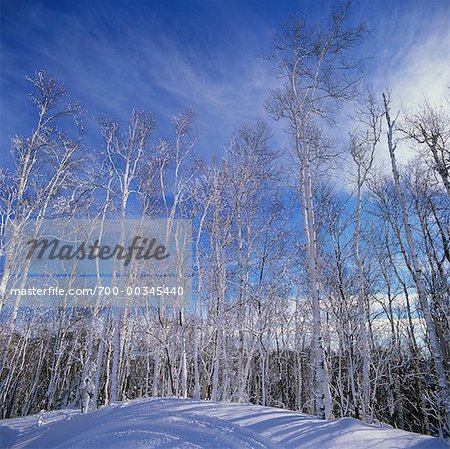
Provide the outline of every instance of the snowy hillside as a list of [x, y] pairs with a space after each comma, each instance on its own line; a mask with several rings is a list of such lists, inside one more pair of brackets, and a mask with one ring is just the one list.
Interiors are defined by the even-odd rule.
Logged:
[[424, 449], [437, 449], [446, 447], [445, 443], [433, 438], [394, 429], [368, 425], [354, 419], [345, 418], [328, 421], [322, 421], [310, 416], [290, 411], [258, 406], [197, 401], [170, 398], [154, 400], [138, 400], [111, 406], [83, 415], [71, 410], [48, 412], [23, 418], [7, 420], [0, 423], [0, 448], [61, 448], [110, 449], [114, 448], [209, 449], [352, 449], [401, 449], [405, 448]]

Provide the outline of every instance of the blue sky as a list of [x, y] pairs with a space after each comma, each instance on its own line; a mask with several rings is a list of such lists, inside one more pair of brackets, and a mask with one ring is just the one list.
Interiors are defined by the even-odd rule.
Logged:
[[[298, 13], [314, 21], [325, 16], [327, 1], [198, 1], [45, 1], [1, 0], [1, 101], [0, 156], [2, 161], [9, 161], [9, 139], [15, 134], [28, 134], [31, 129], [30, 113], [33, 107], [28, 101], [29, 86], [25, 78], [40, 67], [65, 83], [72, 96], [87, 109], [89, 130], [95, 131], [94, 117], [108, 116], [125, 121], [133, 108], [145, 109], [156, 113], [160, 133], [165, 134], [170, 116], [187, 107], [193, 107], [197, 120], [196, 126], [199, 135], [198, 152], [208, 158], [219, 155], [232, 131], [244, 123], [261, 117], [277, 128], [264, 109], [264, 102], [277, 81], [271, 65], [260, 56], [269, 53], [273, 35], [291, 14]], [[438, 0], [355, 1], [351, 13], [351, 21], [364, 21], [372, 32], [372, 39], [359, 50], [359, 56], [372, 57], [366, 63], [368, 83], [377, 89], [391, 88], [398, 103], [420, 101], [424, 93], [438, 99], [447, 93], [450, 84], [448, 67], [450, 46], [449, 41], [450, 2]], [[284, 145], [281, 132], [276, 130], [276, 143]]]

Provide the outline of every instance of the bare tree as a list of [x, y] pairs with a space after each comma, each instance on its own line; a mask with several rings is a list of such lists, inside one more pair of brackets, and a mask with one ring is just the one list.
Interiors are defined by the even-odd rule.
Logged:
[[439, 385], [443, 410], [445, 414], [446, 430], [450, 432], [450, 399], [449, 388], [443, 361], [443, 357], [434, 325], [429, 301], [427, 295], [424, 278], [414, 240], [410, 217], [408, 211], [404, 191], [401, 184], [400, 176], [395, 153], [396, 147], [394, 134], [396, 123], [396, 119], [392, 119], [390, 113], [390, 100], [386, 94], [383, 94], [384, 114], [387, 126], [387, 140], [391, 163], [394, 185], [394, 191], [401, 208], [401, 213], [410, 259], [410, 267], [425, 320], [427, 332], [435, 367]]
[[381, 112], [377, 110], [375, 99], [370, 94], [367, 101], [368, 107], [368, 111], [358, 111], [359, 120], [366, 129], [361, 131], [357, 130], [351, 135], [350, 144], [350, 150], [352, 158], [357, 167], [356, 186], [356, 219], [353, 239], [354, 255], [357, 268], [358, 286], [358, 300], [359, 332], [362, 354], [363, 354], [362, 409], [362, 418], [367, 421], [369, 414], [370, 390], [370, 385], [369, 370], [370, 362], [369, 343], [367, 333], [366, 322], [367, 312], [365, 304], [365, 289], [364, 260], [361, 254], [360, 250], [362, 211], [362, 190], [373, 164], [375, 151], [376, 146], [380, 139], [381, 129]]
[[[15, 136], [12, 140], [12, 154], [15, 164], [15, 171], [10, 189], [14, 189], [14, 200], [2, 199], [7, 205], [3, 217], [3, 225], [9, 224], [14, 230], [8, 246], [5, 250], [6, 262], [0, 283], [0, 312], [5, 300], [7, 283], [10, 277], [12, 260], [20, 229], [28, 220], [35, 218], [42, 219], [52, 204], [52, 200], [56, 199], [63, 189], [76, 185], [75, 169], [77, 165], [77, 154], [80, 147], [83, 124], [81, 120], [81, 108], [76, 104], [67, 100], [65, 87], [57, 82], [55, 78], [47, 76], [44, 71], [37, 71], [34, 78], [28, 78], [34, 88], [31, 98], [37, 109], [37, 123], [31, 136], [27, 137]], [[73, 138], [57, 126], [67, 118], [72, 120], [76, 126], [78, 134]], [[39, 173], [44, 170], [49, 170], [51, 174], [50, 179], [41, 180]]]
[[425, 160], [440, 177], [446, 189], [448, 195], [450, 196], [450, 115], [447, 103], [447, 110], [442, 104], [439, 108], [432, 106], [427, 100], [420, 108], [418, 113], [406, 115], [405, 125], [401, 129], [406, 136], [420, 145], [420, 151], [423, 153]]
[[[118, 206], [121, 223], [121, 228], [119, 240], [122, 245], [125, 240], [125, 220], [127, 216], [127, 208], [130, 196], [136, 192], [135, 185], [141, 162], [147, 149], [149, 137], [154, 127], [154, 119], [152, 115], [142, 112], [132, 111], [127, 133], [122, 133], [118, 123], [110, 120], [103, 120], [101, 130], [106, 142], [105, 154], [114, 179], [112, 188], [119, 202]], [[114, 319], [113, 358], [111, 380], [111, 401], [117, 401], [119, 397], [121, 337], [123, 314], [123, 307], [118, 307]], [[123, 276], [119, 277], [119, 282], [123, 282]], [[113, 282], [117, 282], [117, 278], [113, 277]]]
[[[314, 321], [313, 342], [315, 353], [316, 393], [316, 414], [321, 417], [325, 417], [325, 394], [329, 389], [325, 382], [324, 356], [321, 332], [320, 285], [318, 262], [317, 232], [314, 214], [313, 186], [313, 165], [320, 143], [319, 123], [332, 121], [336, 106], [344, 100], [352, 98], [355, 86], [361, 77], [357, 72], [354, 64], [346, 61], [346, 53], [364, 37], [364, 27], [347, 28], [345, 23], [349, 4], [331, 8], [327, 27], [320, 29], [310, 26], [299, 18], [295, 18], [283, 29], [282, 34], [275, 40], [273, 57], [278, 64], [279, 74], [284, 81], [283, 87], [273, 92], [269, 104], [269, 108], [276, 118], [287, 120], [294, 147], [294, 157], [298, 165], [298, 172], [303, 222], [303, 231], [306, 244], [309, 290], [312, 302]], [[331, 412], [328, 407], [327, 419]]]

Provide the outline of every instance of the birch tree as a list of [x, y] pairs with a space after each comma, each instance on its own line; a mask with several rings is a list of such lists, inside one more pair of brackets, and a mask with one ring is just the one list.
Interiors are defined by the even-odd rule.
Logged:
[[273, 59], [277, 62], [279, 74], [283, 81], [283, 87], [274, 91], [269, 102], [269, 108], [276, 118], [286, 120], [289, 126], [289, 132], [293, 142], [293, 157], [297, 164], [303, 223], [303, 232], [306, 246], [309, 293], [312, 302], [313, 316], [313, 345], [315, 353], [315, 395], [316, 413], [320, 418], [325, 418], [325, 394], [329, 389], [325, 382], [324, 356], [321, 331], [320, 286], [318, 263], [317, 231], [315, 222], [313, 193], [314, 185], [312, 165], [315, 157], [315, 150], [319, 142], [318, 124], [332, 120], [333, 112], [338, 104], [351, 98], [354, 93], [354, 88], [360, 77], [353, 63], [346, 61], [346, 54], [362, 39], [364, 32], [363, 27], [348, 28], [345, 23], [349, 5], [345, 5], [330, 9], [328, 26], [321, 29], [309, 25], [301, 18], [294, 18], [282, 31], [281, 35], [275, 40]]
[[415, 242], [413, 236], [411, 221], [407, 207], [404, 191], [402, 187], [396, 156], [397, 145], [395, 140], [396, 118], [391, 118], [391, 109], [389, 96], [383, 94], [384, 115], [387, 127], [387, 141], [391, 164], [394, 186], [394, 191], [400, 206], [407, 246], [409, 252], [411, 273], [416, 287], [424, 318], [426, 324], [426, 328], [439, 386], [441, 406], [444, 412], [447, 434], [450, 430], [450, 398], [448, 381], [444, 365], [443, 358], [431, 312], [430, 302], [427, 295], [421, 264], [419, 260]]
[[365, 286], [366, 282], [364, 272], [364, 259], [361, 253], [360, 249], [362, 213], [362, 190], [373, 164], [376, 145], [379, 141], [381, 132], [381, 114], [376, 108], [376, 104], [372, 96], [367, 99], [368, 107], [368, 111], [359, 111], [360, 123], [367, 128], [359, 132], [355, 132], [351, 135], [350, 150], [352, 158], [357, 167], [356, 184], [356, 219], [353, 239], [354, 255], [357, 269], [358, 289], [358, 299], [359, 333], [361, 349], [363, 356], [363, 371], [362, 390], [363, 390], [361, 407], [363, 420], [368, 420], [369, 411], [370, 391], [370, 381], [369, 374], [370, 360], [369, 345], [366, 324], [366, 319], [367, 313], [365, 303]]
[[[54, 78], [46, 75], [44, 71], [37, 71], [34, 78], [28, 78], [34, 89], [30, 97], [37, 110], [36, 124], [31, 136], [15, 136], [12, 140], [11, 150], [15, 166], [13, 180], [14, 199], [8, 202], [7, 208], [2, 216], [3, 225], [8, 224], [14, 229], [9, 244], [4, 253], [6, 261], [0, 283], [0, 312], [5, 301], [7, 284], [11, 274], [11, 265], [20, 229], [29, 219], [37, 217], [42, 220], [51, 206], [54, 199], [61, 193], [62, 189], [76, 185], [75, 170], [77, 162], [77, 153], [81, 144], [81, 137], [84, 126], [81, 119], [81, 108], [76, 103], [68, 101], [65, 87]], [[75, 125], [77, 132], [73, 138], [62, 128], [58, 128], [67, 119], [71, 120]], [[51, 174], [50, 179], [42, 180], [39, 176], [39, 172], [47, 168]], [[16, 302], [21, 302], [19, 297]]]
[[[127, 217], [127, 209], [130, 197], [136, 191], [134, 187], [142, 159], [146, 150], [150, 134], [154, 127], [154, 119], [152, 115], [144, 112], [132, 111], [127, 132], [122, 134], [118, 123], [111, 120], [105, 120], [102, 125], [101, 130], [106, 142], [105, 154], [114, 177], [113, 192], [115, 192], [119, 203], [118, 205], [121, 227], [119, 239], [122, 245], [125, 240], [125, 221]], [[113, 356], [111, 378], [111, 401], [117, 401], [120, 396], [120, 384], [121, 338], [123, 314], [123, 307], [118, 307], [114, 319]], [[121, 276], [121, 282], [123, 282], [123, 276]]]
[[429, 101], [425, 101], [420, 107], [418, 112], [407, 114], [405, 119], [405, 123], [400, 128], [403, 133], [410, 139], [419, 144], [419, 152], [423, 154], [425, 161], [440, 178], [449, 196], [450, 196], [450, 115], [449, 107], [450, 105], [447, 101], [447, 108], [443, 105], [436, 107], [432, 106]]

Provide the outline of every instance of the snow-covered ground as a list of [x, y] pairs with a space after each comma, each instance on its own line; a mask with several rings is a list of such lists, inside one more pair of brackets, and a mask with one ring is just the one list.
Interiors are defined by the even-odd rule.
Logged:
[[323, 421], [310, 416], [280, 409], [259, 406], [186, 400], [169, 398], [153, 400], [139, 400], [113, 405], [82, 415], [72, 410], [47, 412], [27, 417], [0, 421], [0, 448], [41, 448], [130, 449], [136, 448], [145, 449], [286, 449], [401, 449], [405, 448], [424, 449], [447, 448], [445, 443], [437, 439], [390, 428], [368, 425], [354, 419], [347, 418]]

